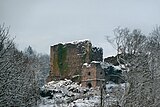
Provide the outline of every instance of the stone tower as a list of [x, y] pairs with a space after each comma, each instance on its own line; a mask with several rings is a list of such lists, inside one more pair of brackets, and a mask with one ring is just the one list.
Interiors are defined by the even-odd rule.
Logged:
[[89, 64], [87, 63], [83, 64], [82, 71], [82, 78], [81, 82], [83, 87], [87, 87], [91, 88], [92, 87], [94, 88], [98, 86], [103, 86], [103, 82], [105, 82], [105, 73], [101, 66], [100, 62], [96, 61], [94, 61]]
[[81, 72], [83, 63], [87, 63], [91, 62], [91, 53], [92, 45], [90, 41], [88, 40], [85, 40], [81, 41], [77, 41], [70, 43], [60, 44], [62, 43], [52, 46], [51, 45], [50, 52], [50, 62], [51, 70], [48, 78], [47, 81], [58, 80], [56, 79], [72, 78], [72, 76], [77, 75], [81, 75]]

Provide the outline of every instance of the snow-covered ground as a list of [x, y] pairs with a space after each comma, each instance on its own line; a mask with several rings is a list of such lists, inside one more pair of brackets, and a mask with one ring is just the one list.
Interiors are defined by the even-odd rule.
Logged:
[[[124, 86], [123, 84], [119, 85], [112, 83], [110, 83], [106, 84], [106, 90], [101, 90], [100, 92], [100, 88], [97, 87], [96, 89], [81, 87], [81, 85], [66, 79], [67, 80], [53, 81], [52, 81], [47, 84], [41, 89], [43, 92], [44, 93], [50, 92], [49, 96], [47, 97], [41, 97], [41, 102], [39, 106], [40, 107], [96, 107], [100, 106], [101, 102], [101, 98], [103, 98], [102, 101], [103, 104], [106, 105], [116, 104], [120, 97], [115, 96], [123, 94]], [[113, 94], [114, 90], [118, 91], [122, 94]]]
[[47, 97], [43, 97], [41, 98], [41, 102], [40, 107], [51, 107], [49, 106], [56, 107], [74, 107], [76, 105], [78, 107], [91, 107], [96, 106], [96, 102], [98, 105], [99, 99], [99, 94], [95, 90], [82, 87], [76, 83], [66, 79], [67, 80], [63, 80], [56, 82], [58, 81], [52, 81], [47, 84], [43, 87], [42, 86], [42, 91], [46, 92], [48, 91], [52, 92], [51, 93], [52, 98]]

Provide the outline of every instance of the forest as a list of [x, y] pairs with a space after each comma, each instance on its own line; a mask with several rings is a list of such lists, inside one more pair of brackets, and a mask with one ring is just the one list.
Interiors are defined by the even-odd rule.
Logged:
[[44, 85], [46, 77], [48, 76], [49, 68], [49, 55], [40, 54], [34, 51], [31, 46], [29, 46], [23, 51], [19, 51], [16, 47], [14, 41], [14, 39], [10, 37], [9, 31], [9, 27], [5, 27], [4, 25], [0, 25], [0, 106], [3, 107], [21, 107], [25, 106], [26, 107], [37, 106], [39, 101], [40, 101], [39, 88], [43, 85]]
[[[117, 60], [119, 64], [123, 69], [122, 75], [124, 76], [124, 82], [130, 84], [126, 88], [123, 96], [119, 98], [119, 105], [123, 107], [159, 107], [160, 105], [160, 45], [160, 26], [156, 26], [151, 33], [147, 34], [143, 34], [143, 32], [139, 29], [130, 30], [129, 28], [125, 28], [117, 27], [114, 31], [114, 36], [107, 36], [106, 39], [117, 51], [117, 56], [118, 54]], [[33, 106], [34, 107], [38, 106], [41, 101], [40, 94], [40, 88], [46, 83], [46, 79], [50, 70], [49, 63], [49, 55], [37, 53], [30, 45], [23, 51], [18, 50], [15, 44], [14, 39], [10, 37], [9, 28], [4, 25], [0, 25], [0, 107], [7, 107], [11, 106], [15, 107], [17, 106], [22, 107], [24, 106], [29, 107]]]

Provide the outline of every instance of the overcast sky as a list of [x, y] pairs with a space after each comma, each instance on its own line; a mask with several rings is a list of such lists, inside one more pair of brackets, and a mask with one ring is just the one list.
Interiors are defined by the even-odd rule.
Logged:
[[93, 45], [102, 47], [104, 50], [104, 56], [109, 56], [115, 54], [115, 50], [108, 44], [105, 38], [106, 35], [113, 36], [113, 29], [119, 26], [123, 27], [127, 27], [131, 29], [138, 28], [142, 30], [146, 34], [152, 31], [153, 27], [160, 24], [160, 0], [0, 0], [0, 23], [5, 22], [6, 26], [11, 26], [10, 33], [12, 37], [16, 37], [15, 41], [19, 49], [24, 50], [25, 47], [31, 46], [38, 52], [50, 54], [49, 53], [50, 44], [51, 45], [61, 42], [66, 42], [83, 39], [90, 39]]

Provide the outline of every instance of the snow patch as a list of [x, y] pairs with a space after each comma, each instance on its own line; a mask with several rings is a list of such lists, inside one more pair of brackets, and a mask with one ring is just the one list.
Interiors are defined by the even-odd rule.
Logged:
[[102, 62], [98, 61], [93, 61], [90, 63], [100, 64]]
[[[98, 107], [100, 106], [101, 96], [101, 90], [98, 86], [96, 89], [81, 87], [81, 85], [76, 84], [78, 83], [73, 82], [70, 80], [65, 79], [65, 80], [56, 81], [52, 81], [46, 84], [41, 90], [44, 91], [48, 91], [52, 92], [51, 96], [53, 97], [51, 98], [45, 97], [41, 97], [41, 104], [38, 106], [41, 107]], [[117, 97], [115, 93], [120, 91], [121, 92], [119, 93], [124, 92], [120, 90], [124, 90], [123, 87], [127, 85], [121, 84], [117, 84], [110, 82], [107, 84], [106, 85], [106, 93], [108, 94], [104, 94], [103, 98], [105, 106], [112, 105], [112, 104], [117, 102], [119, 97]]]
[[86, 67], [91, 67], [91, 64], [85, 63], [82, 65]]
[[85, 42], [87, 42], [91, 43], [92, 42], [88, 39], [84, 39], [82, 40], [76, 40], [69, 42], [67, 42], [63, 43], [65, 42], [60, 42], [57, 44], [52, 45], [52, 46], [60, 44], [66, 45], [67, 44], [77, 44]]

